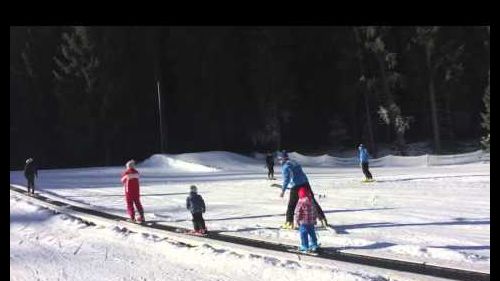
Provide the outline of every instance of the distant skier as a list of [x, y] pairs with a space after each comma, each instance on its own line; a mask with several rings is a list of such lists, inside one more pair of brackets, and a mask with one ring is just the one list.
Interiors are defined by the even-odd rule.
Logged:
[[125, 196], [127, 207], [127, 212], [132, 222], [136, 222], [134, 207], [134, 204], [140, 216], [137, 221], [141, 223], [145, 221], [143, 208], [140, 199], [139, 174], [139, 173], [135, 168], [135, 160], [131, 160], [126, 163], [126, 169], [122, 175], [121, 181], [124, 185], [125, 191]]
[[275, 179], [274, 176], [274, 158], [271, 152], [268, 152], [266, 158], [266, 164], [268, 171], [268, 179]]
[[207, 230], [205, 224], [202, 214], [206, 211], [205, 203], [201, 195], [197, 194], [197, 187], [194, 185], [190, 185], [190, 193], [186, 200], [186, 208], [191, 212], [192, 216], [192, 220], [194, 229], [194, 233], [202, 234], [206, 234]]
[[24, 175], [27, 180], [27, 184], [28, 194], [34, 194], [35, 186], [34, 181], [36, 176], [37, 177], [38, 177], [38, 173], [36, 165], [33, 158], [28, 158], [25, 165], [24, 170]]
[[362, 169], [363, 173], [365, 176], [365, 181], [373, 181], [372, 175], [369, 170], [369, 155], [367, 151], [367, 150], [363, 144], [359, 144], [358, 150], [359, 152], [359, 156], [360, 166]]
[[[313, 252], [317, 251], [318, 247], [318, 243], [317, 238], [315, 231], [315, 226], [317, 217], [317, 213], [313, 203], [311, 194], [308, 188], [304, 186], [298, 188], [298, 197], [299, 197], [294, 213], [294, 218], [295, 224], [299, 226], [300, 237], [301, 241], [300, 251], [309, 251]], [[310, 243], [309, 244], [309, 239], [310, 238]]]
[[286, 215], [286, 223], [281, 227], [288, 229], [294, 228], [293, 222], [294, 212], [298, 199], [298, 190], [300, 187], [304, 187], [308, 190], [311, 195], [312, 202], [317, 211], [318, 217], [320, 219], [322, 226], [326, 227], [328, 224], [325, 216], [323, 211], [320, 206], [315, 199], [312, 191], [307, 177], [303, 171], [301, 166], [295, 161], [288, 158], [288, 154], [284, 151], [279, 154], [279, 160], [282, 166], [282, 172], [283, 178], [282, 191], [279, 197], [283, 197], [285, 192], [290, 184], [290, 193], [288, 205]]

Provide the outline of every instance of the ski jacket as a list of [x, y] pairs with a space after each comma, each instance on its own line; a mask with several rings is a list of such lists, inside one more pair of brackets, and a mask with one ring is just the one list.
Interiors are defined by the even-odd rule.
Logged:
[[138, 193], [139, 189], [139, 175], [138, 171], [133, 168], [130, 168], [126, 170], [125, 171], [122, 175], [121, 181], [124, 185], [125, 189], [125, 193], [133, 192], [134, 193]]
[[202, 197], [198, 194], [194, 192], [190, 192], [190, 194], [186, 199], [186, 208], [192, 213], [197, 213], [201, 212], [204, 213], [205, 211], [205, 203]]
[[365, 147], [361, 147], [357, 150], [359, 150], [359, 159], [360, 163], [368, 163], [369, 155], [366, 148]]
[[271, 155], [267, 156], [266, 157], [266, 162], [267, 166], [274, 166], [274, 157]]
[[26, 164], [24, 170], [24, 174], [26, 178], [35, 178], [33, 177], [37, 176], [37, 169], [35, 164], [34, 161], [33, 161]]
[[300, 198], [297, 203], [294, 213], [294, 222], [295, 220], [297, 226], [304, 224], [315, 225], [316, 223], [317, 215], [316, 208], [314, 208], [313, 203], [310, 197], [303, 197], [305, 198]]
[[283, 163], [282, 169], [283, 183], [282, 188], [283, 192], [288, 188], [292, 189], [305, 184], [308, 183], [308, 179], [303, 171], [301, 166], [295, 161], [288, 159]]

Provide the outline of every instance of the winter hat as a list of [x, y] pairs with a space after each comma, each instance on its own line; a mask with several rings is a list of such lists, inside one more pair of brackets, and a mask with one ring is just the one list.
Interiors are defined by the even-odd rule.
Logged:
[[280, 153], [279, 158], [285, 160], [283, 159], [288, 159], [288, 153], [284, 150]]
[[197, 190], [197, 187], [195, 185], [191, 185], [190, 187], [190, 191], [193, 192], [195, 192], [196, 194]]
[[135, 166], [135, 162], [134, 160], [130, 160], [126, 163], [126, 167], [129, 168], [134, 168]]
[[309, 197], [309, 193], [307, 189], [305, 188], [307, 187], [300, 187], [298, 190], [298, 194], [299, 198]]

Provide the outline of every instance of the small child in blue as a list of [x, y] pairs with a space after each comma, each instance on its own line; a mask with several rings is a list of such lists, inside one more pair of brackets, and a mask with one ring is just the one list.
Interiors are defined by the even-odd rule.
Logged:
[[193, 219], [192, 218], [195, 233], [204, 234], [208, 233], [206, 228], [205, 223], [202, 215], [205, 211], [205, 203], [203, 199], [197, 192], [197, 188], [194, 184], [190, 188], [190, 195], [186, 199], [186, 208], [191, 212]]

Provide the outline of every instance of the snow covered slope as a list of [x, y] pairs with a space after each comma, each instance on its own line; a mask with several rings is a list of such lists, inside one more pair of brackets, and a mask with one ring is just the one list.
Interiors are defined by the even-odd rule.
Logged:
[[[398, 163], [389, 157], [373, 160], [382, 162], [371, 169], [377, 182], [367, 184], [359, 182], [363, 175], [354, 160], [347, 158], [342, 165], [334, 164], [331, 156], [309, 157], [293, 153], [289, 155], [303, 164], [317, 199], [325, 212], [329, 222], [335, 226], [337, 234], [323, 229], [318, 231], [319, 240], [324, 247], [335, 248], [342, 251], [433, 263], [472, 270], [490, 271], [490, 167], [488, 155], [478, 152], [469, 154], [441, 157], [441, 165], [421, 164], [421, 157], [397, 157]], [[191, 184], [196, 184], [207, 205], [206, 221], [208, 229], [228, 234], [298, 245], [299, 238], [297, 232], [278, 229], [284, 220], [287, 198], [279, 198], [280, 189], [269, 186], [273, 183], [281, 183], [280, 166], [275, 166], [277, 180], [269, 182], [263, 160], [226, 152], [206, 152], [152, 157], [137, 165], [141, 176], [141, 188], [142, 200], [148, 219], [191, 228], [191, 218], [185, 207], [185, 200]], [[40, 170], [37, 182], [38, 190], [43, 193], [93, 207], [97, 209], [124, 216], [125, 208], [120, 177], [123, 167], [100, 167], [80, 169]], [[10, 183], [26, 184], [21, 171], [11, 171]]]

